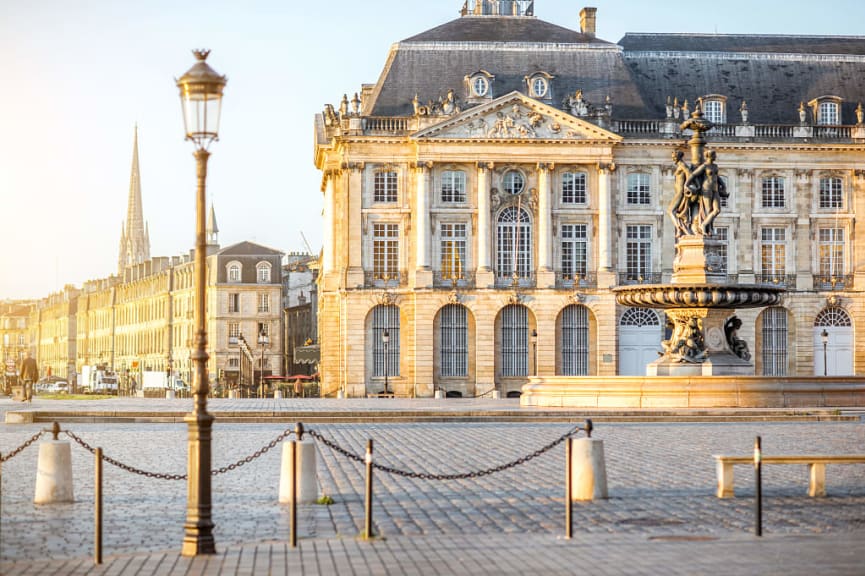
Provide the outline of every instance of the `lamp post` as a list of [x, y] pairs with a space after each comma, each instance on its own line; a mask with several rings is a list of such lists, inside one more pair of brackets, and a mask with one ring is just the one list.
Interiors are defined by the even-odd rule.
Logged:
[[824, 327], [821, 333], [821, 338], [823, 346], [823, 354], [824, 372], [824, 376], [827, 376], [827, 348], [829, 337], [828, 331]]
[[384, 350], [384, 374], [385, 378], [384, 383], [384, 394], [387, 395], [388, 393], [388, 362], [389, 332], [386, 327], [382, 335], [382, 339]]
[[537, 377], [537, 346], [538, 334], [536, 329], [533, 329], [531, 335], [531, 340], [533, 348], [533, 375]]
[[261, 350], [260, 374], [259, 385], [259, 397], [264, 398], [264, 357], [265, 349], [269, 343], [269, 339], [263, 328], [258, 337], [258, 344]]
[[187, 517], [184, 526], [185, 532], [181, 552], [184, 557], [216, 553], [213, 534], [211, 477], [211, 443], [213, 416], [207, 413], [207, 399], [209, 388], [206, 319], [206, 178], [209, 153], [207, 149], [213, 141], [217, 140], [222, 99], [226, 78], [217, 73], [205, 62], [210, 50], [195, 50], [194, 54], [197, 62], [175, 82], [180, 91], [186, 139], [194, 143], [197, 172], [195, 269], [195, 349], [192, 355], [195, 366], [193, 411], [184, 418], [188, 425], [188, 464]]

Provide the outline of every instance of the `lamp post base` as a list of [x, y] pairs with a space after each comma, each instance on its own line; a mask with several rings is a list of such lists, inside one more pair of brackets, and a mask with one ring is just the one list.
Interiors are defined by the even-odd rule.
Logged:
[[211, 445], [213, 416], [207, 413], [193, 412], [184, 417], [188, 427], [188, 444], [189, 448], [188, 461], [188, 496], [187, 517], [184, 526], [184, 537], [181, 550], [182, 556], [194, 556], [216, 553], [213, 534], [214, 524], [212, 520], [211, 465]]

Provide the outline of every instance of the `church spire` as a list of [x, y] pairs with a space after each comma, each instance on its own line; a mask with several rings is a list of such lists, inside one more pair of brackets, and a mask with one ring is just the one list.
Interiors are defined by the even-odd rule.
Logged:
[[138, 151], [138, 128], [136, 123], [134, 135], [133, 155], [128, 198], [127, 217], [122, 229], [118, 262], [118, 272], [122, 274], [124, 268], [148, 260], [150, 256], [149, 234], [143, 218], [143, 213]]
[[214, 206], [211, 202], [210, 210], [207, 217], [206, 224], [206, 231], [207, 245], [209, 246], [218, 248], [218, 231], [219, 233]]

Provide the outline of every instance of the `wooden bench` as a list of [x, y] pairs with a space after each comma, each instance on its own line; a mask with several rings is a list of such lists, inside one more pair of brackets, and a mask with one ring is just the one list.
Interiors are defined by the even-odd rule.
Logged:
[[[844, 455], [834, 456], [812, 455], [770, 456], [762, 455], [762, 464], [804, 464], [809, 466], [809, 486], [808, 495], [812, 497], [822, 497], [826, 495], [825, 482], [825, 465], [830, 464], [865, 464], [865, 455]], [[737, 456], [713, 455], [716, 461], [717, 493], [717, 498], [734, 498], [734, 481], [733, 466], [738, 464], [742, 465], [747, 464], [753, 466], [754, 462], [753, 456]]]

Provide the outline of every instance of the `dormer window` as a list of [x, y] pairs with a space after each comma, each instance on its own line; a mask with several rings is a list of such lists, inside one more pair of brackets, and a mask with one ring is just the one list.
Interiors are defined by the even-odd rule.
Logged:
[[702, 98], [702, 110], [704, 118], [715, 124], [726, 124], [726, 97], [719, 95], [708, 95]]
[[534, 98], [543, 99], [550, 99], [551, 95], [551, 84], [552, 76], [544, 72], [539, 72], [525, 77], [528, 95]]
[[492, 86], [495, 76], [484, 70], [480, 70], [465, 77], [466, 93], [466, 97], [468, 101], [488, 100], [492, 98]]
[[262, 261], [258, 263], [256, 267], [257, 273], [257, 283], [271, 283], [271, 266], [269, 262]]
[[235, 283], [241, 282], [242, 276], [241, 277], [242, 267], [239, 262], [230, 262], [227, 266], [227, 276], [228, 282]]
[[840, 107], [842, 99], [836, 96], [821, 96], [809, 102], [816, 120], [816, 125], [841, 125], [841, 120]]

